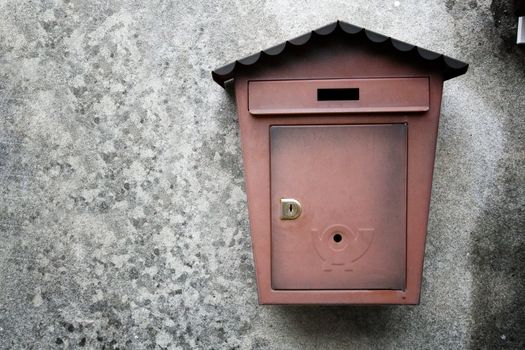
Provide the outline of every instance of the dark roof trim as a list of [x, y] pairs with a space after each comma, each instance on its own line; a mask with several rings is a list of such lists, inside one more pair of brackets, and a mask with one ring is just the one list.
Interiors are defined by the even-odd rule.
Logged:
[[464, 74], [468, 68], [468, 64], [441, 54], [421, 48], [375, 32], [341, 21], [337, 21], [330, 24], [312, 31], [305, 34], [249, 56], [235, 61], [212, 71], [212, 76], [215, 81], [223, 87], [226, 81], [233, 79], [239, 68], [255, 65], [263, 56], [277, 56], [288, 50], [286, 48], [302, 46], [308, 43], [313, 36], [322, 37], [338, 32], [344, 33], [346, 37], [365, 37], [370, 44], [385, 44], [398, 51], [407, 53], [412, 52], [416, 53], [419, 58], [434, 64], [442, 70], [444, 75], [445, 80]]

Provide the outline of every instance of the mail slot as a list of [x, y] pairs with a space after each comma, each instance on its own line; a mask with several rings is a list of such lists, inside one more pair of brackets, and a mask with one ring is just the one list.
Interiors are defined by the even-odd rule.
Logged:
[[337, 113], [382, 112], [410, 112], [427, 111], [429, 107], [429, 86], [428, 78], [424, 78], [352, 79], [261, 81], [249, 81], [249, 112], [254, 115]]
[[233, 79], [240, 127], [251, 235], [260, 304], [415, 304], [419, 303], [430, 197], [443, 82], [466, 72], [468, 65], [448, 57], [339, 21], [212, 71], [213, 79], [222, 86]]

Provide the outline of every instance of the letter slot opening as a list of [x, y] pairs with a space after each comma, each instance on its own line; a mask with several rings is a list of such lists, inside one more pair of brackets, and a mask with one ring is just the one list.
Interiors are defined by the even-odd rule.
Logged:
[[354, 101], [359, 100], [359, 88], [321, 88], [317, 90], [317, 101], [340, 101], [349, 100]]

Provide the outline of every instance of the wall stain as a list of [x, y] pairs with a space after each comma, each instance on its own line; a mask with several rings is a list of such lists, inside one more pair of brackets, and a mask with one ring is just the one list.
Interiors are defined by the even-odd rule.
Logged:
[[[473, 296], [471, 345], [473, 349], [525, 349], [525, 314], [523, 306], [525, 302], [525, 245], [524, 229], [525, 225], [525, 204], [519, 190], [516, 186], [517, 183], [525, 183], [525, 177], [519, 166], [511, 168], [507, 167], [500, 181], [503, 186], [495, 190], [487, 207], [472, 234], [473, 240], [471, 254], [474, 282]], [[525, 165], [522, 158], [521, 169]]]
[[[473, 279], [472, 329], [470, 347], [474, 349], [525, 349], [525, 310], [523, 306], [525, 302], [525, 234], [525, 200], [522, 187], [516, 184], [525, 184], [525, 175], [523, 171], [525, 164], [525, 147], [522, 141], [525, 137], [522, 123], [516, 120], [510, 120], [503, 124], [506, 136], [505, 155], [499, 162], [501, 170], [489, 197], [486, 207], [472, 233], [471, 259]], [[517, 17], [513, 14], [512, 1], [493, 0], [490, 6], [495, 32], [486, 31], [487, 36], [499, 36], [500, 40], [491, 40], [497, 52], [508, 61], [515, 61], [518, 66], [523, 60], [524, 50], [516, 45]], [[504, 106], [508, 113], [518, 116], [525, 112], [523, 106]]]
[[507, 48], [516, 47], [517, 19], [513, 12], [513, 1], [503, 0], [492, 0], [490, 7], [490, 11], [492, 15], [494, 23], [494, 27], [496, 28], [498, 34], [504, 43]]

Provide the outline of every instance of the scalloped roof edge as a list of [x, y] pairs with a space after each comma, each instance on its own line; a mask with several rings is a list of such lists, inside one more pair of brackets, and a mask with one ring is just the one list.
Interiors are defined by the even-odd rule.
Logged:
[[359, 36], [365, 37], [371, 45], [378, 44], [389, 44], [390, 47], [400, 52], [415, 52], [423, 60], [435, 64], [442, 69], [445, 81], [463, 74], [468, 70], [468, 64], [445, 55], [438, 53], [410, 44], [398, 40], [343, 21], [336, 21], [320, 28], [316, 29], [297, 37], [233, 62], [218, 68], [212, 71], [213, 80], [223, 87], [225, 87], [225, 82], [234, 78], [237, 70], [241, 67], [246, 67], [255, 65], [263, 56], [277, 56], [286, 52], [288, 48], [306, 45], [313, 36], [325, 37], [339, 31], [350, 37]]

